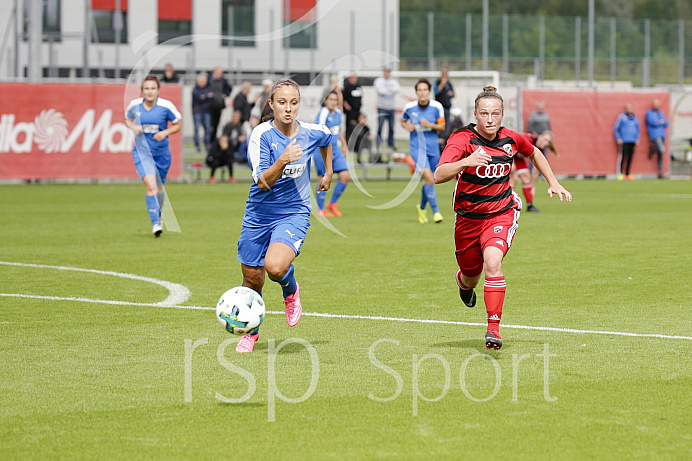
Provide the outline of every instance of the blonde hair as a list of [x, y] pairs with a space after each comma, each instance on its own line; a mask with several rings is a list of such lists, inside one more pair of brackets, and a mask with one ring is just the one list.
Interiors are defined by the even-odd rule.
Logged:
[[484, 86], [483, 91], [478, 94], [475, 99], [475, 108], [477, 111], [478, 107], [479, 101], [484, 98], [495, 98], [499, 100], [501, 104], [502, 111], [504, 111], [504, 104], [502, 96], [498, 93], [496, 88], [492, 86]]

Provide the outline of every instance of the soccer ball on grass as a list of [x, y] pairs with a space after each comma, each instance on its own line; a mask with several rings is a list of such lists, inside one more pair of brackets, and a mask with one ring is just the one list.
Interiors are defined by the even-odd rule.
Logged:
[[265, 305], [260, 295], [250, 288], [241, 286], [230, 289], [220, 297], [216, 307], [216, 316], [219, 323], [229, 332], [236, 335], [254, 334], [262, 323], [265, 312]]

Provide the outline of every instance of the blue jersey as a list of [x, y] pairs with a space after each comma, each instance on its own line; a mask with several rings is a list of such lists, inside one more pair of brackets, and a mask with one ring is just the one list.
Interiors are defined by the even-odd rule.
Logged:
[[318, 113], [315, 122], [326, 126], [331, 131], [332, 137], [332, 152], [334, 157], [342, 154], [339, 144], [340, 132], [342, 120], [342, 113], [340, 109], [336, 108], [333, 115], [326, 107], [322, 107]]
[[[167, 137], [160, 141], [153, 140], [154, 135], [160, 131], [166, 130], [168, 126], [168, 122], [175, 123], [181, 120], [181, 115], [172, 102], [158, 97], [154, 106], [148, 111], [143, 105], [143, 98], [138, 98], [131, 101], [126, 110], [126, 118], [129, 120], [134, 120], [136, 125], [141, 125], [144, 136], [147, 142], [147, 146], [143, 146], [137, 142], [133, 148], [133, 154], [136, 154], [139, 146], [142, 151], [148, 148], [153, 158], [170, 157], [169, 141]], [[142, 154], [147, 154], [147, 152], [139, 152]]]
[[[321, 155], [318, 147], [328, 147], [331, 143], [332, 136], [330, 131], [325, 125], [311, 124], [298, 121], [300, 128], [298, 134], [292, 138], [287, 137], [275, 128], [271, 120], [258, 125], [251, 133], [248, 150], [248, 157], [252, 171], [252, 175], [254, 182], [251, 186], [245, 213], [263, 217], [277, 217], [302, 213], [309, 214], [311, 210], [309, 162], [314, 155]], [[304, 154], [299, 160], [286, 165], [280, 178], [269, 190], [263, 191], [257, 184], [262, 173], [274, 164], [283, 153], [288, 145], [294, 138], [301, 147]]]
[[618, 115], [614, 128], [614, 135], [616, 140], [620, 140], [624, 143], [635, 143], [639, 141], [640, 137], [639, 119], [633, 114], [622, 113]]
[[[435, 100], [431, 100], [426, 108], [421, 108], [417, 101], [413, 101], [406, 104], [403, 109], [403, 120], [410, 120], [415, 126], [415, 130], [410, 133], [410, 153], [415, 160], [419, 150], [423, 145], [425, 150], [424, 154], [428, 156], [435, 156], [439, 157], [440, 153], [438, 132], [428, 127], [421, 126], [421, 121], [425, 119], [435, 124], [444, 119], [444, 110], [441, 104]], [[422, 134], [423, 139], [419, 138]]]

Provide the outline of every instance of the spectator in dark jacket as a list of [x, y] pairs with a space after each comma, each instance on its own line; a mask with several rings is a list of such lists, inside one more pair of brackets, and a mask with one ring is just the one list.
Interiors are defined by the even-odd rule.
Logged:
[[248, 81], [244, 81], [242, 84], [241, 90], [236, 96], [233, 103], [234, 111], [239, 111], [241, 114], [241, 122], [243, 123], [248, 121], [255, 103], [250, 103], [248, 97], [250, 92], [252, 88], [252, 84]]
[[213, 100], [213, 93], [208, 85], [208, 77], [204, 74], [198, 74], [195, 86], [192, 93], [192, 98], [194, 125], [194, 129], [193, 138], [196, 149], [199, 153], [200, 150], [199, 133], [201, 127], [204, 131], [204, 147], [206, 151], [211, 146], [211, 120], [210, 105]]
[[342, 91], [344, 102], [344, 111], [346, 118], [346, 139], [349, 144], [351, 135], [358, 122], [358, 118], [361, 111], [363, 90], [358, 80], [357, 74], [353, 71], [344, 82], [344, 86]]
[[209, 76], [208, 83], [210, 88], [213, 93], [213, 101], [210, 105], [211, 123], [211, 142], [215, 140], [222, 112], [227, 104], [226, 98], [228, 98], [232, 91], [232, 85], [223, 77], [223, 69], [220, 67], [216, 67]]

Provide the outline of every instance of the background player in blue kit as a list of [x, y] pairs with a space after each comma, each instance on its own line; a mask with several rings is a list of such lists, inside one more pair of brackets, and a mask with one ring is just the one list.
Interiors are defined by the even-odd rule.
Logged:
[[430, 99], [431, 85], [427, 79], [421, 79], [416, 83], [415, 88], [418, 100], [409, 103], [404, 106], [401, 125], [410, 132], [410, 153], [415, 163], [416, 171], [421, 172], [424, 182], [422, 189], [421, 203], [417, 206], [420, 224], [429, 222], [425, 211], [428, 202], [432, 208], [434, 221], [439, 224], [443, 219], [438, 207], [436, 193], [434, 188], [433, 175], [440, 157], [439, 136], [445, 129], [444, 109], [440, 103]]
[[[248, 156], [254, 182], [250, 188], [238, 244], [238, 257], [243, 275], [243, 285], [261, 293], [267, 272], [270, 279], [280, 284], [283, 291], [287, 325], [292, 326], [297, 324], [302, 314], [299, 286], [295, 278], [293, 261], [300, 252], [308, 228], [311, 209], [309, 161], [319, 152], [326, 167], [326, 171], [318, 186], [318, 193], [330, 189], [332, 174], [331, 132], [323, 125], [309, 124], [298, 121], [297, 116], [300, 103], [300, 93], [298, 85], [291, 79], [279, 80], [272, 88], [268, 102], [273, 112], [254, 129], [250, 137]], [[252, 352], [259, 335], [258, 331], [255, 335], [244, 335], [236, 346], [236, 352]]]
[[[333, 216], [342, 217], [337, 202], [340, 197], [346, 188], [350, 178], [347, 162], [345, 157], [347, 154], [347, 145], [345, 136], [341, 129], [342, 119], [342, 111], [337, 107], [338, 103], [338, 96], [336, 92], [329, 92], [325, 98], [324, 105], [319, 112], [316, 118], [316, 123], [325, 125], [331, 132], [333, 160], [333, 171], [338, 174], [339, 180], [335, 186], [329, 203], [325, 210], [326, 191], [316, 191], [316, 200], [319, 207], [318, 216], [325, 216], [329, 217]], [[314, 157], [318, 180], [318, 190], [321, 179], [325, 174], [325, 167], [319, 156]], [[339, 146], [339, 141], [341, 141], [344, 151]]]
[[135, 167], [146, 186], [145, 201], [152, 225], [152, 232], [156, 237], [160, 236], [163, 230], [161, 219], [161, 213], [164, 197], [163, 187], [171, 164], [171, 155], [168, 138], [172, 134], [179, 132], [181, 128], [181, 115], [172, 102], [158, 97], [160, 86], [159, 79], [152, 74], [144, 78], [141, 88], [142, 97], [132, 100], [127, 107], [125, 114], [125, 123], [136, 135], [132, 154]]

